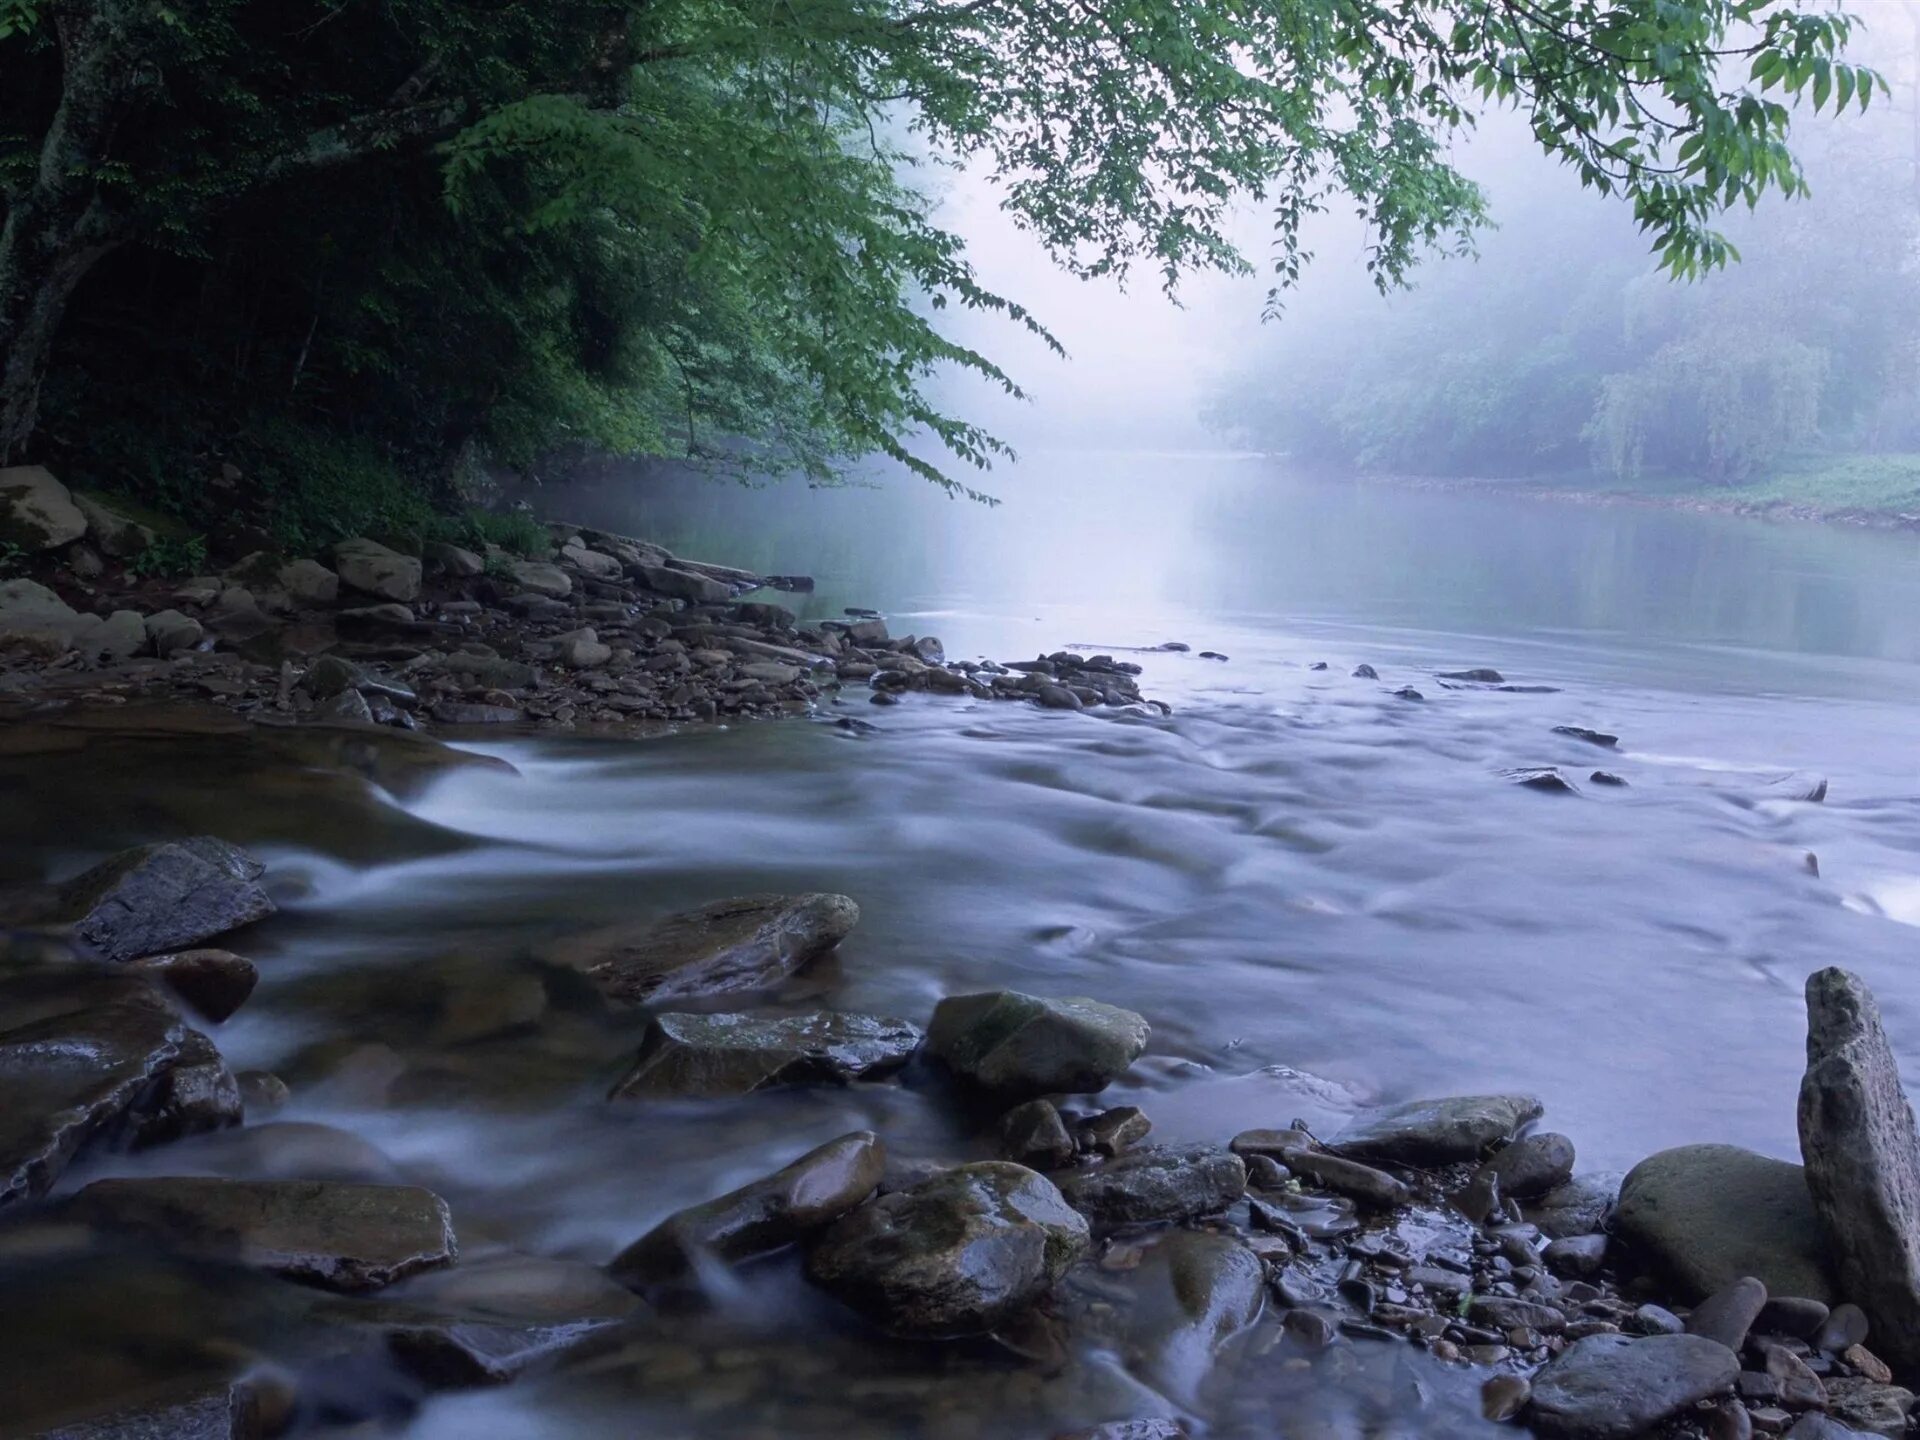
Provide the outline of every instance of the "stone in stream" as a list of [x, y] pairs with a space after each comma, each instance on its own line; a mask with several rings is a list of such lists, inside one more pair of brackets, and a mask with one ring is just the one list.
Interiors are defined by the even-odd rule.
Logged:
[[1798, 1120], [1808, 1190], [1835, 1257], [1839, 1288], [1872, 1319], [1879, 1346], [1898, 1370], [1920, 1369], [1920, 1135], [1872, 994], [1858, 977], [1836, 967], [1815, 972], [1805, 984], [1808, 1010], [1807, 1066], [1800, 1092]]
[[741, 1014], [659, 1014], [649, 1025], [632, 1068], [611, 1090], [610, 1098], [671, 1095], [696, 1096], [738, 1095], [779, 1085], [834, 1084], [881, 1077], [905, 1065], [920, 1044], [923, 1032], [906, 1021], [861, 1014], [817, 1012], [799, 1016], [764, 1018]]
[[1149, 1247], [1124, 1282], [1130, 1300], [1123, 1322], [1123, 1342], [1141, 1379], [1182, 1404], [1193, 1404], [1221, 1346], [1254, 1322], [1261, 1311], [1266, 1284], [1265, 1268], [1254, 1252], [1234, 1236], [1210, 1232], [1173, 1231]]
[[1083, 997], [1045, 999], [1006, 990], [947, 997], [937, 1005], [927, 1032], [927, 1052], [960, 1078], [979, 1089], [1009, 1101], [1051, 1094], [1098, 1092], [1123, 1073], [1144, 1048], [1151, 1029], [1139, 1014]]
[[1522, 1126], [1542, 1115], [1544, 1106], [1535, 1097], [1520, 1095], [1483, 1095], [1412, 1101], [1366, 1111], [1355, 1117], [1327, 1148], [1354, 1159], [1421, 1166], [1440, 1165], [1478, 1159], [1490, 1148], [1510, 1139]]
[[1523, 1137], [1497, 1151], [1482, 1167], [1497, 1179], [1500, 1195], [1522, 1199], [1537, 1198], [1565, 1183], [1570, 1178], [1576, 1158], [1572, 1140], [1558, 1133], [1544, 1132]]
[[694, 1275], [705, 1258], [732, 1265], [795, 1244], [859, 1206], [878, 1187], [886, 1161], [885, 1147], [873, 1133], [861, 1130], [821, 1145], [778, 1171], [714, 1199], [675, 1213], [620, 1253], [607, 1267], [614, 1280], [637, 1290], [680, 1282]]
[[1277, 1160], [1287, 1149], [1313, 1145], [1314, 1139], [1307, 1131], [1296, 1129], [1276, 1129], [1256, 1128], [1240, 1132], [1229, 1142], [1229, 1149], [1245, 1158], [1264, 1156]]
[[[47, 1193], [82, 1146], [98, 1138], [138, 1142], [239, 1123], [238, 1090], [231, 1093], [231, 1111], [221, 1111], [223, 1065], [205, 1037], [190, 1029], [147, 982], [129, 976], [20, 975], [0, 985], [0, 1206]], [[169, 1079], [176, 1068], [190, 1072], [179, 1086]]]
[[946, 1338], [987, 1333], [1018, 1316], [1049, 1291], [1089, 1244], [1088, 1225], [1047, 1178], [1007, 1162], [980, 1162], [956, 1167], [912, 1188], [883, 1196], [839, 1220], [811, 1247], [806, 1268], [810, 1279], [888, 1332], [909, 1337]]
[[1544, 793], [1579, 795], [1577, 787], [1554, 767], [1521, 767], [1503, 772], [1507, 779], [1519, 786]]
[[546, 959], [583, 969], [606, 996], [617, 1002], [655, 1004], [767, 989], [836, 946], [858, 922], [859, 906], [842, 894], [813, 893], [794, 895], [757, 894], [714, 902], [699, 909], [640, 924], [613, 926], [557, 942], [546, 950]]
[[575, 1346], [593, 1331], [615, 1323], [610, 1320], [587, 1320], [545, 1324], [506, 1324], [469, 1321], [396, 1326], [385, 1334], [390, 1355], [402, 1369], [432, 1390], [463, 1389], [507, 1384], [536, 1364]]
[[1714, 1341], [1691, 1334], [1638, 1337], [1600, 1333], [1575, 1342], [1534, 1377], [1527, 1420], [1539, 1434], [1590, 1440], [1629, 1440], [1700, 1401], [1728, 1391], [1739, 1373], [1740, 1362], [1733, 1352]]
[[1616, 1173], [1600, 1173], [1574, 1177], [1525, 1207], [1526, 1218], [1540, 1228], [1543, 1234], [1554, 1239], [1593, 1234], [1605, 1229], [1617, 1203], [1622, 1176]]
[[1060, 1190], [1072, 1207], [1087, 1217], [1097, 1231], [1105, 1232], [1125, 1226], [1180, 1222], [1223, 1210], [1242, 1197], [1247, 1184], [1244, 1161], [1232, 1153], [1207, 1146], [1176, 1148], [1159, 1146], [1132, 1151], [1096, 1169], [1075, 1173], [1060, 1180]]
[[0, 902], [0, 918], [10, 923], [59, 927], [108, 960], [129, 960], [188, 947], [272, 915], [277, 908], [257, 881], [265, 866], [240, 848], [210, 836], [143, 846], [113, 856], [62, 885], [18, 893]]
[[1487, 684], [1505, 684], [1505, 677], [1496, 669], [1481, 667], [1449, 672], [1437, 672], [1438, 679]]
[[228, 1019], [250, 997], [258, 981], [258, 971], [251, 961], [223, 949], [200, 948], [150, 956], [129, 963], [133, 970], [155, 976], [205, 1018], [217, 1023]]
[[335, 568], [340, 583], [353, 590], [388, 601], [406, 603], [416, 599], [420, 593], [422, 568], [418, 558], [403, 555], [369, 539], [353, 538], [341, 542], [334, 549]]
[[1750, 1274], [1770, 1291], [1830, 1302], [1836, 1298], [1829, 1271], [1827, 1243], [1800, 1167], [1729, 1145], [1687, 1145], [1657, 1153], [1638, 1164], [1624, 1180], [1613, 1222], [1616, 1235], [1674, 1278], [1691, 1299], [1709, 1295]]
[[1153, 1127], [1150, 1118], [1136, 1106], [1120, 1106], [1103, 1111], [1078, 1122], [1074, 1128], [1079, 1147], [1097, 1156], [1112, 1158], [1131, 1148], [1150, 1133]]
[[1292, 1172], [1310, 1177], [1321, 1187], [1363, 1203], [1380, 1208], [1397, 1208], [1411, 1203], [1415, 1196], [1410, 1186], [1392, 1175], [1351, 1159], [1302, 1146], [1295, 1146], [1282, 1151], [1278, 1157]]
[[185, 1253], [242, 1263], [328, 1289], [350, 1292], [373, 1290], [419, 1271], [451, 1264], [457, 1251], [448, 1208], [439, 1197], [420, 1187], [300, 1181], [263, 1181], [176, 1177], [104, 1180], [85, 1187], [62, 1208], [62, 1214], [114, 1237], [141, 1236]]
[[1000, 1123], [1000, 1150], [1003, 1158], [1037, 1170], [1050, 1170], [1065, 1165], [1076, 1153], [1075, 1143], [1055, 1105], [1046, 1099], [1035, 1099], [1021, 1104], [1008, 1111]]
[[1553, 733], [1582, 741], [1603, 748], [1617, 748], [1619, 736], [1575, 725], [1561, 725], [1553, 727]]
[[1752, 1277], [1743, 1277], [1706, 1298], [1695, 1308], [1686, 1321], [1686, 1332], [1714, 1340], [1737, 1352], [1742, 1348], [1749, 1332], [1767, 1301], [1767, 1290], [1763, 1283]]

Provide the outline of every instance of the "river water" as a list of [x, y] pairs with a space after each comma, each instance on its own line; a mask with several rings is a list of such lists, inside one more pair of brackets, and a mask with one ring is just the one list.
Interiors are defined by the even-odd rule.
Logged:
[[[871, 604], [900, 632], [939, 634], [952, 658], [1189, 643], [1191, 652], [1129, 654], [1172, 716], [1075, 714], [923, 696], [880, 710], [850, 690], [837, 708], [878, 728], [771, 722], [630, 742], [505, 739], [468, 747], [493, 762], [376, 783], [280, 757], [241, 759], [219, 738], [89, 746], [86, 764], [0, 758], [0, 775], [25, 821], [2, 842], [10, 871], [61, 874], [118, 845], [203, 829], [255, 846], [271, 864], [284, 912], [247, 939], [264, 975], [259, 994], [215, 1035], [234, 1067], [271, 1067], [294, 1083], [288, 1119], [350, 1130], [449, 1200], [469, 1259], [514, 1252], [601, 1262], [675, 1208], [726, 1190], [849, 1128], [874, 1127], [908, 1157], [979, 1154], [970, 1128], [921, 1083], [610, 1108], [602, 1098], [637, 1035], [550, 982], [530, 1025], [505, 1038], [466, 1040], [444, 1020], [450, 995], [511, 1007], [553, 936], [754, 890], [842, 890], [864, 917], [836, 957], [757, 1009], [827, 1006], [924, 1019], [942, 994], [993, 987], [1093, 996], [1143, 1012], [1154, 1026], [1147, 1055], [1105, 1098], [1146, 1108], [1160, 1138], [1223, 1141], [1240, 1128], [1304, 1118], [1323, 1128], [1372, 1101], [1513, 1088], [1538, 1094], [1589, 1170], [1619, 1170], [1672, 1143], [1722, 1140], [1793, 1159], [1806, 974], [1840, 962], [1874, 985], [1908, 1075], [1920, 1075], [1920, 749], [1920, 538], [1663, 511], [1327, 483], [1240, 457], [1030, 456], [991, 511], [912, 484], [810, 494], [604, 483], [537, 498], [555, 514], [651, 537], [699, 558], [818, 577], [806, 616]], [[583, 1380], [432, 1400], [399, 1423], [415, 1436], [822, 1434], [1032, 1435], [1128, 1412], [971, 1351], [907, 1357], [873, 1346], [775, 1265], [677, 1337], [704, 1360], [624, 1359]], [[72, 1174], [246, 1170], [226, 1142], [93, 1162]], [[1431, 1375], [1424, 1422], [1370, 1400], [1384, 1433], [1478, 1433]], [[1542, 794], [1502, 772], [1556, 764], [1581, 793]], [[1494, 666], [1518, 689], [1443, 685], [1435, 671]], [[1556, 724], [1618, 733], [1618, 753], [1553, 734]], [[1201, 1411], [1234, 1435], [1237, 1410], [1226, 1398]], [[1825, 803], [1795, 799], [1823, 776]]]

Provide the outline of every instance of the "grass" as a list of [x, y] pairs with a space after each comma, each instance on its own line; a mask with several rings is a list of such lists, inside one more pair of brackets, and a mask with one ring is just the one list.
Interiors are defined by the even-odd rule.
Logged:
[[1770, 475], [1731, 484], [1707, 480], [1692, 474], [1646, 474], [1628, 478], [1603, 473], [1548, 482], [1551, 486], [1594, 493], [1704, 500], [1756, 505], [1790, 505], [1821, 513], [1862, 511], [1895, 514], [1920, 513], [1920, 454], [1885, 453], [1838, 456], [1804, 455], [1787, 458]]

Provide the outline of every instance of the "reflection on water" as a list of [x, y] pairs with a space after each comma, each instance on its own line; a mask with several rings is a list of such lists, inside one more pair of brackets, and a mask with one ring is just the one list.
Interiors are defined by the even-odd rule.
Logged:
[[[236, 1068], [271, 1067], [294, 1085], [288, 1120], [339, 1126], [450, 1200], [469, 1259], [510, 1251], [600, 1263], [675, 1208], [751, 1179], [837, 1133], [872, 1127], [905, 1156], [952, 1160], [986, 1153], [976, 1126], [917, 1068], [900, 1083], [689, 1104], [606, 1105], [639, 1031], [534, 957], [550, 936], [754, 890], [845, 890], [865, 917], [836, 957], [767, 1001], [768, 1011], [823, 1005], [924, 1019], [943, 993], [996, 986], [1094, 996], [1144, 1012], [1155, 1026], [1149, 1053], [1109, 1097], [1144, 1107], [1164, 1140], [1210, 1140], [1299, 1117], [1323, 1127], [1370, 1099], [1513, 1088], [1538, 1093], [1589, 1169], [1619, 1169], [1656, 1147], [1709, 1138], [1792, 1156], [1805, 974], [1838, 960], [1876, 986], [1908, 1074], [1920, 1074], [1920, 985], [1911, 967], [1920, 855], [1910, 707], [1920, 689], [1913, 539], [1697, 516], [1288, 482], [1249, 462], [1078, 457], [1047, 472], [1059, 485], [991, 512], [900, 489], [783, 497], [719, 490], [573, 494], [553, 510], [654, 537], [703, 558], [819, 575], [815, 613], [872, 602], [959, 655], [1182, 640], [1232, 656], [1144, 655], [1143, 689], [1175, 703], [1174, 716], [1093, 717], [923, 697], [883, 713], [845, 696], [875, 734], [799, 722], [695, 732], [639, 743], [509, 742], [443, 774], [198, 736], [98, 742], [68, 755], [0, 754], [0, 783], [27, 822], [0, 840], [7, 871], [37, 876], [134, 840], [212, 829], [263, 849], [286, 907], [251, 939], [261, 991], [216, 1037]], [[556, 1381], [429, 1404], [415, 1435], [1034, 1435], [1053, 1425], [1165, 1408], [1117, 1360], [1091, 1352], [1056, 1378], [997, 1349], [877, 1347], [778, 1264], [757, 1271], [705, 1327], [645, 1326]], [[1310, 1372], [1277, 1364], [1255, 1331], [1199, 1403], [1225, 1434], [1271, 1434], [1275, 1415], [1331, 1417], [1329, 1433], [1477, 1434], [1462, 1381], [1411, 1353], [1364, 1346]], [[101, 1160], [79, 1173], [245, 1171], [266, 1161], [228, 1142]], [[1505, 769], [1558, 764], [1582, 793], [1550, 796], [1510, 784]], [[1535, 693], [1443, 685], [1433, 671], [1493, 665]], [[1829, 801], [1804, 804], [1774, 781], [1792, 771], [1829, 776]], [[1617, 754], [1551, 732], [1570, 723], [1621, 734]], [[1601, 764], [1629, 785], [1605, 790], [1585, 778]]]

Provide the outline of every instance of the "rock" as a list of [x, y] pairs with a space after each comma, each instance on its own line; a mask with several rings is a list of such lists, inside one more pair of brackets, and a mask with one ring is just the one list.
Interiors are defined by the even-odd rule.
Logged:
[[1595, 770], [1588, 776], [1590, 783], [1607, 787], [1618, 788], [1627, 788], [1629, 782], [1619, 775], [1603, 770]]
[[1481, 1408], [1484, 1419], [1497, 1423], [1513, 1419], [1526, 1407], [1531, 1395], [1531, 1386], [1525, 1378], [1514, 1374], [1496, 1374], [1483, 1382], [1481, 1389]]
[[245, 1118], [250, 1121], [256, 1121], [280, 1112], [290, 1100], [290, 1090], [285, 1081], [270, 1072], [262, 1070], [248, 1070], [235, 1075], [242, 1101]]
[[1553, 1241], [1544, 1248], [1542, 1258], [1551, 1270], [1558, 1274], [1582, 1278], [1596, 1274], [1604, 1265], [1608, 1247], [1608, 1239], [1603, 1233], [1562, 1238]]
[[1840, 1353], [1840, 1359], [1862, 1377], [1879, 1384], [1890, 1384], [1894, 1378], [1890, 1367], [1876, 1355], [1860, 1343], [1845, 1347]]
[[672, 1215], [612, 1260], [607, 1271], [620, 1283], [636, 1290], [679, 1282], [692, 1276], [705, 1257], [731, 1265], [790, 1246], [846, 1215], [868, 1198], [879, 1184], [886, 1159], [885, 1147], [873, 1133], [861, 1130], [821, 1145], [778, 1171], [720, 1197]]
[[1411, 1203], [1414, 1198], [1412, 1188], [1393, 1176], [1357, 1161], [1322, 1151], [1296, 1146], [1281, 1152], [1279, 1159], [1295, 1174], [1308, 1176], [1322, 1187], [1365, 1204], [1382, 1208], [1397, 1208]]
[[1505, 678], [1498, 670], [1482, 667], [1448, 672], [1437, 672], [1438, 679], [1487, 684], [1505, 684]]
[[1816, 1348], [1832, 1354], [1865, 1342], [1870, 1332], [1868, 1318], [1861, 1308], [1850, 1302], [1835, 1306], [1823, 1320], [1813, 1338]]
[[1489, 1095], [1413, 1101], [1362, 1112], [1343, 1130], [1329, 1148], [1350, 1158], [1422, 1166], [1438, 1165], [1477, 1159], [1488, 1149], [1510, 1138], [1523, 1125], [1539, 1117], [1544, 1108], [1536, 1098], [1520, 1095]]
[[350, 1292], [376, 1289], [410, 1274], [452, 1263], [457, 1249], [446, 1205], [439, 1197], [419, 1187], [346, 1184], [334, 1182], [232, 1180], [213, 1178], [104, 1179], [82, 1189], [64, 1208], [65, 1215], [120, 1237], [136, 1234], [185, 1253], [241, 1262], [323, 1288]]
[[1687, 1318], [1686, 1332], [1715, 1340], [1737, 1353], [1744, 1345], [1747, 1335], [1768, 1300], [1766, 1286], [1755, 1277], [1742, 1277], [1703, 1300]]
[[1554, 1334], [1566, 1328], [1567, 1319], [1564, 1313], [1552, 1306], [1534, 1301], [1498, 1295], [1475, 1295], [1469, 1300], [1468, 1317], [1473, 1323], [1489, 1329], [1504, 1331], [1526, 1329], [1545, 1334]]
[[47, 1193], [79, 1150], [97, 1138], [139, 1140], [225, 1124], [238, 1118], [179, 1108], [184, 1097], [167, 1079], [175, 1067], [204, 1067], [210, 1045], [180, 1019], [147, 982], [130, 976], [52, 975], [13, 977], [0, 986], [0, 1206]]
[[1361, 663], [1351, 673], [1352, 678], [1357, 678], [1376, 681], [1379, 677], [1375, 668], [1369, 664]]
[[1068, 710], [1079, 710], [1084, 708], [1082, 700], [1073, 691], [1059, 685], [1042, 683], [1035, 692], [1036, 699], [1042, 708]]
[[24, 923], [61, 925], [107, 960], [128, 960], [189, 947], [272, 915], [277, 907], [257, 882], [265, 867], [245, 851], [213, 837], [142, 846], [116, 855], [62, 885], [48, 907]]
[[1152, 1131], [1152, 1122], [1137, 1106], [1122, 1106], [1109, 1109], [1080, 1122], [1075, 1128], [1079, 1146], [1096, 1155], [1110, 1159], [1131, 1148]]
[[620, 1319], [638, 1310], [642, 1302], [598, 1267], [583, 1262], [512, 1253], [498, 1254], [413, 1277], [392, 1293], [392, 1298], [427, 1309], [491, 1322], [525, 1324], [590, 1319]]
[[129, 518], [99, 499], [82, 493], [72, 494], [73, 504], [85, 518], [88, 536], [96, 548], [107, 556], [122, 559], [132, 558], [156, 542], [157, 536], [154, 530]]
[[143, 623], [148, 640], [155, 654], [161, 658], [167, 658], [180, 651], [193, 649], [202, 639], [204, 632], [201, 624], [176, 609], [168, 609], [146, 617]]
[[1076, 1146], [1057, 1108], [1047, 1099], [1035, 1099], [1016, 1106], [1003, 1117], [1000, 1126], [1000, 1152], [1004, 1159], [1038, 1170], [1050, 1170], [1065, 1165], [1076, 1154]]
[[546, 958], [584, 969], [605, 995], [618, 1002], [655, 1004], [766, 989], [835, 947], [857, 924], [860, 909], [849, 897], [833, 894], [815, 893], [794, 895], [759, 894], [725, 900], [641, 926], [621, 924], [550, 945]]
[[589, 627], [559, 637], [556, 641], [557, 653], [562, 663], [573, 669], [590, 669], [604, 666], [612, 659], [613, 649], [600, 641], [595, 630]]
[[445, 542], [428, 542], [423, 548], [423, 561], [450, 577], [458, 579], [473, 578], [485, 573], [485, 562], [481, 556], [470, 550]]
[[1766, 1375], [1775, 1382], [1780, 1402], [1788, 1409], [1797, 1411], [1812, 1408], [1824, 1409], [1829, 1402], [1824, 1385], [1808, 1364], [1782, 1345], [1764, 1345]]
[[[279, 586], [296, 605], [309, 606], [332, 605], [337, 598], [340, 586], [340, 576], [314, 560], [303, 558], [289, 562], [278, 569], [276, 579]], [[413, 597], [398, 595], [392, 598], [409, 599]]]
[[1700, 1401], [1728, 1391], [1740, 1370], [1737, 1356], [1716, 1342], [1692, 1335], [1632, 1337], [1602, 1333], [1577, 1341], [1534, 1377], [1528, 1421], [1539, 1433], [1590, 1440], [1628, 1440]]
[[[1872, 1432], [1854, 1429], [1818, 1412], [1810, 1412], [1803, 1415], [1784, 1432], [1788, 1440], [1871, 1440]], [[1898, 1436], [1905, 1433], [1904, 1424], [1901, 1429], [1882, 1433]]]
[[28, 552], [45, 552], [78, 540], [87, 532], [88, 522], [68, 491], [48, 470], [39, 466], [0, 467], [0, 542]]
[[1255, 1322], [1263, 1305], [1266, 1269], [1249, 1248], [1231, 1235], [1176, 1230], [1149, 1247], [1126, 1280], [1131, 1302], [1125, 1317], [1123, 1340], [1140, 1376], [1156, 1389], [1184, 1405], [1193, 1404], [1221, 1346]]
[[1755, 1323], [1755, 1328], [1763, 1334], [1786, 1335], [1812, 1342], [1829, 1318], [1830, 1310], [1824, 1303], [1804, 1297], [1770, 1296]]
[[138, 971], [156, 976], [206, 1019], [217, 1023], [230, 1017], [248, 999], [258, 982], [258, 971], [250, 960], [222, 949], [201, 948], [144, 957], [130, 964]]
[[1123, 1073], [1144, 1048], [1151, 1029], [1139, 1014], [1082, 997], [1044, 999], [1006, 990], [947, 997], [937, 1005], [927, 1032], [927, 1052], [965, 1082], [1008, 1101], [1049, 1094], [1098, 1092]]
[[1603, 748], [1616, 748], [1619, 739], [1617, 735], [1573, 725], [1554, 726], [1552, 733], [1579, 740]]
[[1230, 1142], [1229, 1149], [1243, 1157], [1264, 1156], [1277, 1159], [1288, 1149], [1313, 1145], [1313, 1138], [1307, 1131], [1296, 1129], [1265, 1129], [1257, 1128], [1240, 1132]]
[[1800, 1091], [1798, 1118], [1807, 1187], [1835, 1259], [1838, 1288], [1866, 1312], [1887, 1358], [1900, 1370], [1920, 1369], [1920, 1135], [1872, 994], [1858, 977], [1836, 967], [1813, 973], [1806, 985], [1808, 1014], [1807, 1067]]
[[759, 661], [739, 666], [739, 674], [744, 678], [775, 686], [790, 684], [799, 679], [802, 672], [797, 666], [773, 661]]
[[647, 588], [658, 594], [686, 600], [694, 604], [723, 604], [730, 600], [733, 592], [729, 585], [701, 574], [664, 565], [638, 564], [630, 568], [634, 577]]
[[1522, 767], [1503, 772], [1508, 780], [1519, 786], [1545, 793], [1578, 795], [1577, 787], [1554, 767]]
[[422, 568], [419, 560], [399, 553], [364, 537], [341, 541], [333, 551], [339, 582], [350, 589], [394, 602], [409, 603], [417, 598], [421, 589]]
[[538, 1025], [548, 1009], [548, 992], [539, 975], [521, 972], [502, 974], [496, 971], [480, 975], [451, 975], [440, 997], [438, 1013], [427, 1036], [430, 1045], [454, 1046], [530, 1030]]
[[429, 713], [437, 721], [445, 725], [460, 726], [519, 723], [526, 717], [522, 711], [511, 706], [442, 700], [433, 705]]
[[1089, 1219], [1097, 1230], [1105, 1231], [1129, 1225], [1173, 1223], [1217, 1212], [1239, 1200], [1246, 1188], [1246, 1167], [1239, 1157], [1211, 1146], [1151, 1147], [1132, 1151], [1093, 1170], [1074, 1173], [1060, 1180], [1060, 1189], [1070, 1205]]
[[1481, 1168], [1496, 1178], [1501, 1195], [1519, 1199], [1536, 1198], [1564, 1184], [1570, 1178], [1575, 1160], [1574, 1144], [1565, 1136], [1550, 1131], [1524, 1137], [1496, 1152]]
[[621, 562], [613, 557], [587, 547], [576, 538], [563, 546], [559, 557], [562, 562], [573, 566], [592, 578], [605, 582], [617, 582], [624, 577], [624, 568]]
[[1691, 1145], [1663, 1151], [1641, 1162], [1625, 1179], [1613, 1222], [1617, 1235], [1670, 1273], [1691, 1297], [1708, 1295], [1749, 1274], [1757, 1278], [1771, 1291], [1829, 1301], [1835, 1298], [1829, 1276], [1826, 1243], [1800, 1167], [1727, 1145]]
[[1638, 1333], [1650, 1335], [1676, 1335], [1684, 1332], [1685, 1324], [1679, 1317], [1663, 1307], [1649, 1303], [1638, 1306], [1631, 1318], [1630, 1327]]
[[466, 1322], [396, 1326], [385, 1333], [390, 1356], [406, 1372], [433, 1390], [465, 1389], [506, 1384], [539, 1362], [577, 1345], [593, 1330], [612, 1322], [602, 1320], [541, 1324], [497, 1324]]
[[1908, 1417], [1915, 1404], [1915, 1395], [1908, 1389], [1861, 1378], [1837, 1378], [1826, 1382], [1829, 1415], [1837, 1422], [1874, 1435], [1896, 1437], [1908, 1435]]
[[1609, 1173], [1579, 1176], [1557, 1187], [1525, 1209], [1526, 1217], [1551, 1238], [1593, 1234], [1605, 1228], [1617, 1203], [1621, 1176]]
[[668, 1095], [701, 1096], [738, 1095], [775, 1086], [844, 1083], [883, 1076], [907, 1063], [922, 1040], [922, 1031], [905, 1021], [863, 1014], [816, 1012], [792, 1017], [764, 1018], [741, 1014], [659, 1014], [651, 1021], [632, 1069], [612, 1088], [610, 1099]]
[[813, 1245], [806, 1262], [809, 1278], [890, 1333], [910, 1337], [945, 1338], [986, 1333], [1011, 1320], [1048, 1292], [1089, 1244], [1088, 1226], [1049, 1181], [1026, 1168], [1001, 1161], [960, 1165], [907, 1190], [885, 1195], [838, 1221]]
[[563, 599], [571, 595], [574, 583], [565, 570], [555, 564], [524, 560], [508, 561], [508, 575], [521, 590], [555, 599]]
[[0, 647], [19, 644], [56, 656], [89, 640], [103, 623], [98, 616], [80, 614], [46, 587], [27, 579], [0, 581]]
[[1174, 1419], [1144, 1418], [1110, 1422], [1057, 1435], [1053, 1440], [1190, 1440], [1190, 1433], [1183, 1422]]

